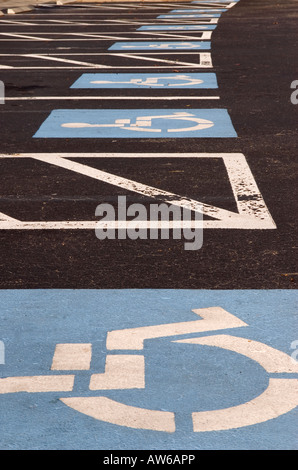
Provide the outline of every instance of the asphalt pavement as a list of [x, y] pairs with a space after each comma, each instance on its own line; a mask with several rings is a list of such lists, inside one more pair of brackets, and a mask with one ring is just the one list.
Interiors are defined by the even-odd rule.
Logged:
[[[6, 359], [1, 362], [3, 416], [2, 449], [92, 449], [132, 450], [297, 449], [296, 430], [297, 360], [276, 370], [268, 365], [282, 351], [282, 364], [288, 364], [297, 338], [297, 311], [295, 307], [297, 283], [297, 209], [296, 190], [297, 106], [293, 104], [291, 84], [297, 78], [297, 0], [241, 0], [237, 2], [185, 2], [36, 5], [32, 11], [0, 17], [0, 78], [5, 92], [0, 109], [1, 129], [0, 260], [0, 296], [3, 330], [0, 335]], [[157, 202], [192, 211], [192, 231], [168, 232], [167, 236], [150, 237], [150, 223], [143, 218]], [[5, 378], [48, 375], [55, 345], [61, 344], [63, 360], [58, 359], [57, 376], [64, 370], [83, 370], [74, 389], [64, 384], [58, 388], [12, 385], [2, 382]], [[129, 346], [131, 338], [112, 349], [126, 352], [109, 354], [106, 332], [136, 329], [145, 342], [146, 373], [141, 371], [142, 347]], [[225, 339], [205, 335], [194, 346], [196, 329], [189, 330], [195, 310], [212, 312], [205, 331], [227, 329]], [[88, 345], [79, 355], [87, 361], [92, 343], [92, 367], [60, 364], [71, 354], [63, 351], [69, 343]], [[130, 220], [142, 211], [142, 230], [122, 231], [112, 229], [125, 215]], [[98, 236], [98, 206], [103, 212], [115, 209], [116, 219], [107, 219], [105, 240]], [[243, 421], [232, 413], [216, 415], [215, 410], [236, 408], [246, 402]], [[103, 386], [97, 376], [88, 392], [89, 370], [111, 376]], [[238, 320], [224, 319], [217, 325], [218, 312], [207, 309], [220, 307]], [[268, 345], [268, 363], [256, 354], [259, 343]], [[134, 377], [131, 385], [117, 375], [122, 368]], [[256, 347], [247, 351], [239, 341], [244, 337]], [[194, 214], [201, 214], [199, 230], [193, 229]], [[248, 404], [260, 395], [255, 415]], [[109, 390], [102, 395], [90, 396], [90, 390]], [[275, 398], [266, 399], [268, 382]], [[194, 360], [200, 362], [199, 373], [192, 370]], [[119, 217], [119, 206], [125, 200], [125, 210]], [[278, 409], [275, 416], [260, 410]], [[117, 400], [131, 408], [122, 410]], [[144, 418], [135, 410], [144, 409]]]

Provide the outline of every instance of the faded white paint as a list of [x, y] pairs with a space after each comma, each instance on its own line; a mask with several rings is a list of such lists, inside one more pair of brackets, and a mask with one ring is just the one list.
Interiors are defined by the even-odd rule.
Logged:
[[23, 392], [33, 393], [59, 391], [59, 392], [72, 391], [73, 389], [75, 375], [50, 375], [48, 376], [31, 376], [9, 377], [0, 379], [0, 394]]
[[151, 339], [177, 335], [181, 335], [221, 329], [244, 327], [248, 325], [236, 317], [220, 307], [210, 307], [210, 308], [191, 310], [202, 319], [199, 320], [184, 322], [165, 324], [143, 327], [118, 330], [108, 332], [106, 345], [108, 350], [126, 349], [127, 350], [139, 350], [143, 349], [145, 339]]
[[230, 335], [218, 335], [214, 336], [210, 336], [201, 338], [193, 338], [175, 341], [181, 343], [196, 344], [212, 346], [221, 348], [236, 352], [236, 353], [241, 354], [257, 362], [269, 373], [298, 373], [298, 363], [293, 363], [292, 358], [285, 353], [260, 342], [240, 337], [234, 337]]
[[220, 431], [258, 424], [273, 419], [294, 409], [298, 404], [298, 379], [277, 379], [271, 378], [267, 389], [260, 395], [252, 400], [241, 405], [220, 410], [215, 410], [203, 412], [196, 412], [192, 413], [193, 425], [194, 432]]
[[55, 350], [51, 368], [53, 370], [89, 370], [90, 366], [92, 351], [92, 347], [90, 343], [66, 343], [62, 344], [57, 344]]
[[93, 390], [120, 389], [145, 388], [145, 363], [144, 356], [140, 355], [107, 355], [106, 358], [105, 373], [101, 374], [94, 374], [91, 376], [89, 388]]
[[103, 66], [99, 64], [92, 63], [80, 61], [76, 61], [76, 60], [62, 58], [44, 55], [32, 54], [24, 54], [23, 57], [34, 58], [52, 61], [75, 64], [76, 65], [86, 66], [94, 68], [106, 68], [106, 66]]
[[[13, 57], [29, 57], [41, 60], [56, 61], [67, 64], [70, 63], [74, 65], [70, 66], [61, 66], [55, 65], [51, 66], [37, 65], [20, 66], [0, 65], [0, 68], [8, 68], [13, 71], [18, 70], [33, 70], [46, 69], [53, 70], [58, 69], [69, 70], [67, 69], [78, 70], [86, 68], [119, 69], [135, 69], [139, 70], [144, 69], [148, 69], [152, 70], [152, 66], [140, 65], [118, 65], [94, 64], [93, 62], [77, 61], [64, 57], [82, 56], [82, 53], [56, 53], [53, 55], [45, 53], [41, 54], [14, 54]], [[196, 54], [197, 62], [187, 62], [176, 59], [181, 56], [184, 58], [188, 53], [175, 52], [175, 59], [165, 59], [164, 54], [159, 52], [143, 52], [141, 55], [137, 53], [91, 53], [85, 54], [85, 57], [94, 56], [114, 58], [115, 57], [120, 57], [134, 59], [143, 62], [157, 62], [159, 65], [159, 69], [173, 69], [173, 66], [185, 69], [192, 68], [212, 68], [211, 54], [209, 52]], [[12, 57], [12, 54], [0, 54], [0, 57]]]
[[71, 408], [99, 420], [118, 425], [138, 429], [144, 429], [158, 431], [162, 431], [170, 433], [175, 432], [175, 418], [174, 413], [156, 410], [152, 410], [134, 407], [123, 404], [105, 397], [75, 397], [73, 398], [60, 398], [61, 401]]
[[[0, 158], [30, 158], [54, 165], [112, 185], [156, 199], [162, 199], [170, 204], [193, 211], [197, 211], [215, 219], [203, 221], [203, 228], [248, 229], [277, 229], [273, 220], [251, 173], [243, 154], [205, 154], [161, 154], [157, 154], [40, 154], [0, 155]], [[93, 157], [98, 158], [140, 158], [157, 157], [163, 158], [222, 158], [226, 166], [229, 178], [239, 212], [233, 212], [191, 199], [109, 173], [76, 162], [67, 158]], [[26, 230], [39, 229], [92, 229], [99, 228], [100, 222], [92, 221], [65, 221], [43, 222], [23, 222], [9, 217], [4, 214], [0, 214], [0, 229], [22, 229]], [[153, 223], [144, 222], [143, 228], [151, 228]], [[117, 228], [117, 223], [111, 222], [110, 228]]]

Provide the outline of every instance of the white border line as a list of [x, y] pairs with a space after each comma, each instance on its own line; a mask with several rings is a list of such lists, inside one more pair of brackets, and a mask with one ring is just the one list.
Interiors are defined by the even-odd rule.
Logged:
[[[224, 153], [152, 154], [127, 154], [116, 153], [90, 154], [86, 153], [82, 154], [65, 153], [57, 154], [29, 154], [10, 155], [2, 154], [0, 158], [30, 158], [74, 172], [112, 185], [122, 189], [144, 195], [157, 200], [161, 199], [165, 202], [195, 211], [201, 212], [216, 219], [203, 221], [203, 228], [224, 229], [238, 229], [261, 230], [277, 228], [272, 218], [254, 179], [244, 155], [240, 153]], [[97, 158], [222, 158], [226, 168], [237, 206], [239, 212], [233, 212], [194, 200], [115, 175], [88, 166], [74, 161], [73, 158], [91, 158]], [[0, 230], [27, 230], [48, 229], [52, 230], [73, 229], [93, 229], [98, 228], [98, 221], [74, 221], [26, 222], [15, 219], [0, 212]], [[117, 222], [111, 228], [123, 227], [123, 223]], [[145, 221], [143, 228], [150, 228], [150, 222]], [[190, 227], [195, 228], [195, 220]], [[104, 228], [109, 228], [106, 223]]]
[[[50, 100], [170, 100], [168, 101], [175, 100], [218, 100], [221, 98], [218, 96], [194, 96], [188, 95], [190, 96], [72, 96], [53, 96], [21, 97], [5, 97], [5, 101], [27, 101]], [[120, 89], [124, 91], [124, 88]]]

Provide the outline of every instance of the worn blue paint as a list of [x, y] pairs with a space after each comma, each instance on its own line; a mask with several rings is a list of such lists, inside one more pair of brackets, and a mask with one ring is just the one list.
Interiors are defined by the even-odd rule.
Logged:
[[[227, 4], [238, 2], [241, 0], [204, 0], [203, 4], [204, 3], [222, 3]], [[202, 2], [203, 1], [196, 0], [194, 1], [192, 1], [191, 4], [201, 4]]]
[[[60, 109], [52, 111], [34, 136], [36, 138], [155, 138], [198, 138], [203, 137], [214, 138], [238, 137], [226, 109], [193, 109], [189, 110], [181, 109], [96, 109]], [[201, 119], [209, 121], [210, 127], [202, 129], [192, 129], [199, 125]]]
[[75, 89], [106, 88], [151, 88], [149, 89], [180, 88], [185, 89], [192, 88], [213, 89], [218, 87], [215, 73], [155, 73], [123, 73], [113, 74], [93, 73], [95, 74], [85, 73], [70, 87]]
[[211, 14], [187, 14], [183, 15], [178, 14], [172, 15], [169, 14], [163, 15], [158, 16], [157, 18], [161, 19], [172, 18], [206, 18], [215, 17], [219, 17], [222, 15], [220, 14], [213, 14], [209, 13]]
[[136, 51], [147, 50], [151, 51], [162, 50], [209, 50], [211, 47], [211, 43], [208, 41], [189, 41], [186, 40], [182, 41], [168, 41], [150, 42], [142, 41], [118, 42], [113, 44], [108, 50], [125, 51], [129, 50]]
[[[193, 433], [190, 415], [192, 411], [218, 409], [237, 405], [256, 397], [266, 389], [269, 378], [280, 374], [269, 374], [255, 362], [244, 356], [217, 348], [171, 342], [182, 336], [147, 340], [143, 352], [146, 365], [146, 387], [142, 390], [89, 391], [90, 374], [104, 372], [106, 353], [106, 334], [111, 330], [195, 320], [192, 309], [220, 306], [247, 323], [247, 327], [219, 331], [211, 334], [228, 334], [258, 341], [291, 355], [291, 343], [297, 339], [297, 294], [295, 290], [185, 290], [143, 289], [112, 290], [4, 290], [0, 291], [0, 309], [1, 339], [6, 347], [5, 365], [0, 365], [0, 377], [57, 374], [50, 369], [56, 343], [92, 343], [92, 359], [90, 371], [74, 372], [76, 376], [73, 392], [23, 393], [0, 395], [1, 425], [0, 448], [13, 450], [74, 449], [144, 450], [149, 449], [180, 450], [226, 450], [290, 450], [297, 449], [297, 409], [264, 423], [232, 430], [201, 433]], [[176, 432], [172, 434], [132, 429], [98, 421], [68, 408], [59, 399], [68, 396], [105, 396], [129, 405], [175, 412]], [[283, 374], [283, 378], [297, 378], [297, 374]], [[207, 331], [199, 336], [209, 336]]]
[[136, 30], [139, 31], [168, 31], [166, 30], [175, 31], [195, 31], [212, 30], [216, 29], [217, 25], [209, 24], [211, 25], [178, 25], [174, 24], [176, 25], [156, 25], [142, 26]]
[[[204, 3], [222, 3], [227, 4], [238, 2], [241, 0], [204, 0], [203, 4]], [[192, 1], [191, 4], [200, 4], [203, 2], [199, 0], [194, 0], [196, 1]]]
[[169, 12], [170, 14], [179, 13], [217, 13], [221, 13], [226, 11], [228, 10], [223, 8], [217, 9], [219, 8], [214, 8], [212, 9], [182, 9], [172, 10]]

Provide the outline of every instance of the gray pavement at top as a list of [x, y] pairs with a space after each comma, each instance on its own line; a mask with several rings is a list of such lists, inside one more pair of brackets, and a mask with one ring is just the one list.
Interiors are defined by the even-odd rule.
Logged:
[[[56, 2], [51, 1], [47, 2], [45, 1], [33, 2], [35, 1], [30, 2], [30, 0], [0, 0], [0, 9], [4, 9], [16, 7], [27, 6], [36, 6], [40, 4], [51, 3], [55, 4]], [[71, 3], [75, 3], [75, 0], [74, 2]]]

